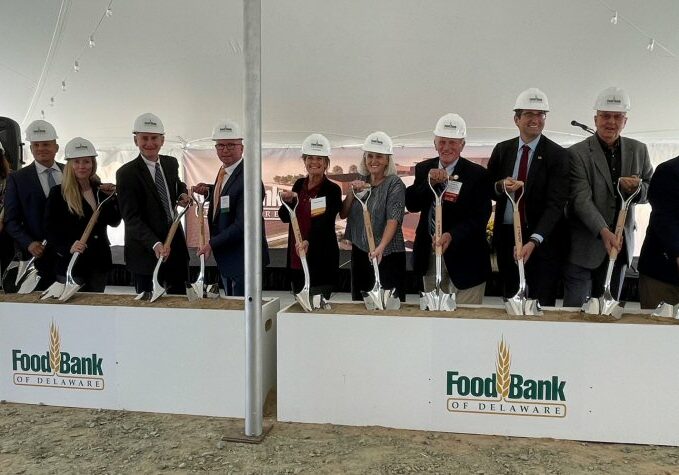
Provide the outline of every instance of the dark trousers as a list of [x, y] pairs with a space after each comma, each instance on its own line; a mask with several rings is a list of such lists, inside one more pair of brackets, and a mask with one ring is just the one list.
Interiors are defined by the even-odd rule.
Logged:
[[[83, 285], [78, 292], [104, 293], [108, 278], [108, 271], [103, 272], [91, 272], [86, 275], [74, 275], [74, 280], [79, 284]], [[61, 283], [66, 283], [66, 275], [58, 275], [56, 280]]]
[[[564, 307], [580, 307], [586, 302], [588, 297], [593, 297], [597, 298], [603, 296], [605, 279], [609, 262], [608, 256], [606, 256], [600, 265], [594, 269], [588, 269], [571, 263], [567, 264], [564, 275]], [[613, 269], [610, 286], [611, 294], [615, 300], [619, 300], [627, 266], [627, 258], [625, 245], [617, 257]]]
[[[563, 265], [562, 261], [563, 257], [558, 255], [554, 250], [542, 248], [538, 246], [531, 255], [528, 262], [524, 264], [527, 290], [527, 298], [538, 300], [541, 306], [555, 306], [559, 280], [562, 274]], [[495, 244], [499, 271], [503, 287], [503, 296], [508, 299], [517, 293], [519, 284], [519, 277], [518, 266], [514, 258], [514, 238], [513, 225], [502, 224], [495, 228]], [[525, 244], [529, 239], [528, 230], [524, 228], [521, 233]]]
[[227, 296], [244, 296], [245, 292], [245, 283], [244, 285], [245, 275], [226, 277], [228, 276], [221, 275], [222, 283], [224, 287]]
[[[375, 282], [373, 266], [368, 254], [352, 244], [351, 261], [351, 286], [352, 300], [357, 301], [362, 301], [363, 299], [361, 292], [371, 290]], [[382, 258], [382, 260], [378, 266], [381, 284], [384, 289], [387, 290], [395, 288], [400, 300], [405, 302], [406, 252], [396, 252]]]

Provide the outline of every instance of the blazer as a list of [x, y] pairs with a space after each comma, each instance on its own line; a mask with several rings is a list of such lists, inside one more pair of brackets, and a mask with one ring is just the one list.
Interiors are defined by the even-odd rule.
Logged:
[[658, 280], [671, 284], [679, 285], [679, 269], [676, 261], [679, 256], [679, 156], [659, 164], [651, 180], [648, 191], [648, 200], [652, 207], [649, 224], [641, 251], [638, 266], [639, 272]]
[[[569, 222], [571, 245], [569, 257], [570, 262], [582, 267], [592, 269], [597, 268], [603, 261], [606, 255], [606, 251], [600, 237], [601, 228], [607, 227], [613, 231], [616, 223], [616, 200], [620, 199], [617, 192], [616, 185], [612, 181], [608, 165], [602, 148], [596, 136], [592, 136], [568, 148], [570, 155], [570, 189]], [[635, 203], [646, 203], [648, 187], [653, 171], [646, 145], [633, 139], [621, 137], [621, 176], [637, 175], [642, 179], [641, 190], [635, 201]], [[624, 243], [627, 253], [627, 264], [631, 264], [634, 248], [633, 232], [635, 228], [634, 202], [627, 213], [624, 229]]]
[[[70, 212], [67, 204], [62, 195], [61, 185], [52, 188], [46, 204], [45, 215], [45, 228], [48, 241], [52, 243], [57, 253], [56, 274], [61, 276], [65, 275], [70, 260], [72, 256], [70, 252], [71, 247], [76, 240], [80, 239], [94, 212], [84, 198], [82, 200], [84, 216], [82, 217]], [[84, 276], [94, 273], [103, 273], [109, 271], [112, 267], [112, 260], [109, 240], [107, 234], [107, 226], [117, 227], [122, 221], [116, 196], [112, 198], [103, 205], [98, 219], [88, 239], [86, 249], [79, 258], [73, 272]], [[98, 186], [93, 185], [92, 190], [97, 199]]]
[[[326, 209], [323, 215], [311, 218], [311, 227], [307, 239], [309, 243], [309, 247], [306, 258], [308, 263], [311, 282], [311, 286], [326, 285], [337, 285], [339, 273], [339, 249], [335, 226], [336, 219], [341, 207], [341, 190], [339, 186], [325, 177], [320, 185], [317, 197], [326, 197]], [[291, 254], [295, 251], [295, 241], [291, 225], [288, 236], [287, 263], [288, 270], [290, 267]], [[290, 216], [285, 206], [281, 205], [279, 212], [279, 217], [283, 223], [290, 223]], [[299, 192], [304, 185], [306, 178], [299, 178], [293, 185], [292, 192]]]
[[[209, 200], [208, 219], [210, 235], [209, 243], [221, 274], [226, 277], [244, 276], [245, 233], [244, 196], [243, 163], [242, 161], [229, 176], [222, 188], [221, 195], [215, 198], [214, 193], [216, 182], [209, 189]], [[265, 234], [264, 222], [262, 217], [262, 266], [268, 265], [269, 261], [268, 247]], [[214, 213], [215, 204], [220, 207], [221, 197], [229, 197], [229, 206], [228, 211]], [[264, 188], [262, 184], [262, 194], [264, 197]]]
[[[534, 151], [527, 177], [523, 196], [521, 198], [525, 207], [526, 223], [521, 223], [524, 227], [523, 239], [526, 243], [532, 234], [539, 234], [544, 240], [538, 248], [542, 253], [552, 249], [555, 253], [564, 247], [566, 240], [561, 226], [565, 225], [564, 210], [568, 200], [569, 186], [569, 153], [563, 148], [542, 134]], [[519, 138], [517, 137], [497, 144], [493, 150], [488, 165], [488, 172], [492, 187], [492, 197], [496, 201], [495, 214], [495, 226], [501, 225], [507, 205], [511, 207], [507, 197], [502, 190], [496, 187], [496, 182], [512, 176], [518, 152]], [[494, 233], [493, 243], [496, 248], [498, 233]]]
[[[152, 246], [158, 242], [164, 243], [170, 228], [162, 202], [148, 168], [141, 155], [119, 168], [116, 174], [116, 184], [120, 211], [125, 224], [125, 246], [124, 253], [126, 265], [131, 272], [148, 275], [152, 273], [157, 261]], [[186, 185], [180, 181], [178, 174], [179, 165], [176, 159], [171, 156], [160, 155], [159, 160], [168, 186], [170, 203], [174, 205], [180, 195], [187, 192]], [[181, 223], [171, 244], [171, 254], [165, 265], [171, 265], [176, 262], [186, 266], [189, 258]]]
[[[442, 231], [451, 233], [452, 240], [443, 257], [449, 274], [455, 286], [459, 289], [466, 289], [480, 284], [486, 281], [491, 271], [488, 244], [486, 240], [486, 228], [491, 211], [490, 186], [486, 170], [481, 166], [460, 157], [454, 171], [462, 185], [457, 202], [442, 201]], [[413, 250], [413, 268], [418, 275], [426, 274], [430, 256], [433, 251], [429, 217], [434, 198], [433, 194], [428, 184], [429, 171], [438, 167], [439, 157], [419, 162], [415, 168], [415, 181], [406, 191], [406, 206], [409, 212], [420, 212]]]
[[[46, 198], [37, 173], [35, 162], [15, 172], [9, 174], [7, 178], [7, 188], [5, 198], [5, 227], [10, 236], [15, 240], [25, 256], [29, 245], [35, 241], [42, 241], [45, 237], [45, 232], [43, 220], [47, 198]], [[57, 164], [63, 171], [63, 164]]]

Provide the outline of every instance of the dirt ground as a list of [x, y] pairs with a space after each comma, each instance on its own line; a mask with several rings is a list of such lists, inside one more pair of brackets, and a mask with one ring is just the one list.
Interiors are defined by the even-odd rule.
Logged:
[[359, 474], [458, 473], [482, 475], [499, 474], [569, 474], [592, 473], [629, 474], [679, 474], [679, 448], [668, 447], [593, 443], [396, 430], [377, 427], [353, 427], [275, 422], [271, 403], [265, 413], [265, 426], [273, 426], [262, 443], [257, 445], [225, 441], [226, 436], [243, 435], [243, 420], [234, 419], [83, 409], [1, 403], [0, 408], [0, 474], [60, 474], [71, 473], [116, 474], [209, 472], [213, 473], [318, 474], [355, 473]]

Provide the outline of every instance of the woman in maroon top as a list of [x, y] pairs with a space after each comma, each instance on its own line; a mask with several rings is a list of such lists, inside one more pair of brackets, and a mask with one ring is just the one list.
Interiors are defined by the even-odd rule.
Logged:
[[[292, 207], [298, 202], [296, 213], [303, 241], [301, 245], [305, 250], [309, 269], [312, 295], [321, 293], [328, 299], [336, 287], [339, 273], [339, 249], [335, 226], [336, 218], [341, 206], [341, 190], [339, 186], [328, 179], [326, 173], [329, 166], [330, 144], [326, 137], [320, 134], [312, 134], [303, 141], [302, 148], [302, 158], [308, 175], [296, 181], [291, 191], [281, 192], [281, 198]], [[293, 292], [298, 293], [304, 285], [304, 276], [293, 233], [290, 228], [288, 239], [287, 268]], [[279, 210], [279, 218], [286, 223], [290, 223], [290, 215], [283, 204]]]

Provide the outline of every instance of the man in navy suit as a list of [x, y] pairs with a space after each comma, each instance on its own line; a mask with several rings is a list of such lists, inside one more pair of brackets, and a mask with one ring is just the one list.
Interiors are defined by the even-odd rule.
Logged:
[[152, 276], [155, 265], [161, 256], [165, 259], [161, 267], [159, 279], [169, 294], [185, 294], [188, 277], [188, 252], [183, 231], [180, 225], [171, 243], [165, 247], [165, 241], [172, 223], [176, 216], [175, 205], [186, 206], [190, 203], [185, 184], [179, 179], [177, 158], [159, 154], [164, 141], [164, 127], [162, 121], [154, 114], [146, 113], [139, 116], [134, 123], [134, 141], [140, 152], [138, 157], [122, 166], [117, 172], [116, 179], [119, 204], [122, 217], [125, 223], [125, 260], [127, 268], [134, 276], [135, 286], [138, 293], [152, 291]]
[[[237, 123], [226, 119], [214, 127], [212, 136], [218, 157], [222, 164], [213, 186], [201, 183], [194, 187], [195, 192], [207, 196], [210, 202], [208, 213], [210, 236], [209, 242], [198, 250], [198, 255], [204, 254], [207, 258], [213, 252], [226, 293], [230, 296], [245, 296], [244, 243], [244, 217], [243, 136]], [[268, 248], [262, 224], [262, 263], [266, 266], [269, 262]]]
[[679, 303], [679, 156], [658, 165], [648, 187], [648, 200], [652, 207], [650, 219], [638, 264], [639, 275], [639, 289], [641, 308], [655, 308], [661, 302], [675, 305]]
[[[514, 108], [514, 121], [520, 136], [497, 144], [493, 150], [488, 165], [488, 171], [493, 184], [492, 195], [496, 202], [493, 241], [505, 297], [509, 298], [517, 292], [519, 284], [518, 268], [515, 259], [522, 257], [526, 266], [527, 295], [545, 306], [555, 306], [558, 282], [561, 276], [567, 250], [567, 231], [564, 212], [569, 190], [569, 156], [566, 150], [542, 134], [549, 106], [547, 96], [538, 88], [529, 88], [518, 95]], [[523, 245], [521, 256], [515, 256], [515, 241], [513, 227], [513, 208], [504, 192], [504, 187], [520, 200], [519, 204]]]
[[432, 247], [434, 196], [428, 184], [429, 177], [433, 186], [445, 187], [442, 202], [442, 235], [441, 240], [444, 264], [442, 282], [449, 293], [456, 292], [456, 303], [471, 304], [482, 304], [486, 282], [491, 270], [488, 245], [486, 239], [486, 226], [491, 213], [490, 187], [486, 169], [460, 156], [465, 144], [466, 124], [458, 114], [447, 114], [439, 119], [434, 132], [434, 144], [439, 156], [416, 164], [414, 184], [406, 189], [406, 207], [411, 212], [420, 212], [413, 250], [413, 270], [423, 278], [423, 287], [426, 292], [432, 290], [434, 285], [434, 253]]
[[29, 125], [26, 134], [26, 139], [30, 144], [30, 149], [34, 159], [33, 163], [8, 176], [7, 191], [5, 199], [5, 226], [8, 233], [15, 241], [22, 254], [22, 259], [31, 256], [36, 257], [35, 264], [41, 278], [38, 289], [45, 289], [55, 281], [54, 269], [56, 258], [53, 248], [49, 244], [42, 246], [45, 235], [43, 219], [47, 197], [51, 188], [61, 183], [63, 165], [55, 163], [55, 155], [59, 149], [56, 131], [51, 124], [43, 120], [36, 120]]

